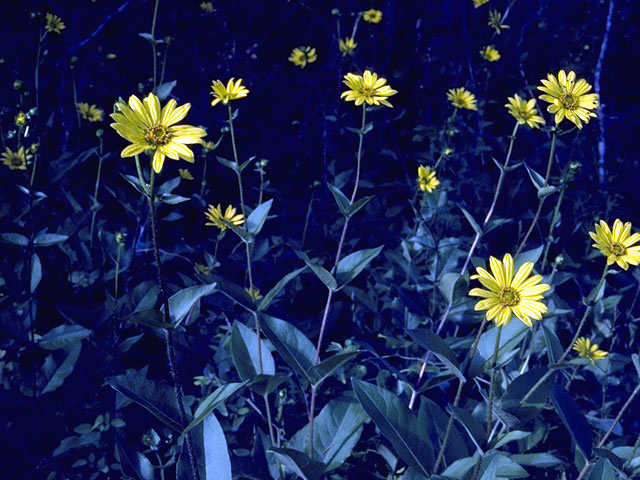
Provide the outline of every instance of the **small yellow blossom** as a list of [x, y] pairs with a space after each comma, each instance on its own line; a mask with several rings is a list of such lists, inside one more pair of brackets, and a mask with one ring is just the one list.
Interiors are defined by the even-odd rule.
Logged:
[[98, 122], [103, 120], [103, 116], [104, 114], [103, 110], [99, 108], [94, 104], [90, 105], [87, 103], [81, 102], [76, 105], [78, 111], [83, 119], [92, 122]]
[[47, 13], [46, 18], [45, 31], [60, 34], [62, 30], [66, 28], [64, 23], [60, 17], [56, 15], [51, 13]]
[[596, 113], [589, 111], [598, 108], [599, 104], [598, 94], [594, 93], [588, 93], [592, 87], [585, 79], [580, 79], [576, 82], [576, 76], [575, 72], [571, 71], [567, 74], [564, 70], [560, 70], [557, 77], [551, 74], [547, 74], [547, 79], [541, 79], [543, 86], [537, 86], [538, 90], [545, 92], [539, 98], [551, 104], [546, 109], [550, 113], [555, 114], [555, 123], [558, 124], [565, 118], [572, 122], [580, 129], [582, 128], [582, 122], [587, 123], [593, 118], [597, 117]]
[[194, 163], [194, 154], [187, 144], [201, 143], [201, 138], [206, 135], [206, 130], [189, 125], [175, 125], [184, 119], [190, 108], [189, 103], [176, 108], [177, 102], [171, 98], [163, 109], [157, 96], [151, 93], [142, 102], [137, 96], [131, 95], [127, 104], [118, 100], [116, 104], [117, 112], [110, 115], [115, 122], [110, 125], [124, 138], [132, 143], [120, 152], [122, 158], [135, 156], [145, 151], [153, 153], [152, 164], [155, 173], [160, 173], [163, 167], [165, 156], [175, 160], [183, 159], [189, 162]]
[[510, 114], [517, 120], [518, 124], [522, 125], [525, 124], [532, 128], [538, 128], [538, 124], [542, 125], [545, 123], [543, 118], [537, 114], [535, 106], [537, 100], [533, 99], [526, 101], [517, 94], [512, 97], [507, 97], [508, 102], [505, 106]]
[[20, 112], [15, 116], [14, 121], [16, 126], [21, 127], [25, 126], [28, 122], [28, 118], [26, 114], [22, 112]]
[[252, 290], [248, 287], [244, 289], [250, 297], [255, 301], [262, 299], [263, 297], [261, 294], [259, 289], [255, 287], [254, 286]]
[[436, 187], [440, 184], [440, 181], [437, 179], [435, 171], [429, 167], [420, 165], [418, 168], [418, 186], [421, 191], [425, 191], [429, 193], [433, 192]]
[[295, 65], [303, 68], [310, 63], [314, 63], [317, 59], [316, 49], [309, 46], [301, 46], [293, 49], [288, 59], [291, 62]]
[[236, 208], [229, 205], [226, 209], [223, 216], [220, 204], [215, 207], [209, 204], [206, 212], [205, 210], [205, 216], [210, 221], [204, 224], [207, 226], [213, 226], [218, 227], [221, 231], [225, 231], [229, 227], [223, 222], [225, 221], [234, 225], [239, 226], [243, 224], [245, 220], [243, 214], [236, 214]]
[[344, 38], [346, 39], [339, 39], [339, 49], [343, 57], [345, 57], [348, 55], [352, 55], [357, 46], [357, 44], [354, 39], [355, 38], [349, 37]]
[[200, 9], [206, 13], [213, 13], [214, 11], [214, 7], [212, 2], [204, 2], [204, 1], [200, 3]]
[[498, 35], [501, 34], [502, 29], [510, 29], [510, 26], [503, 23], [502, 14], [496, 10], [490, 10], [489, 14], [489, 18], [488, 25], [495, 30]]
[[489, 0], [473, 0], [474, 6], [476, 8], [478, 8], [483, 5], [489, 2]]
[[213, 269], [212, 266], [199, 263], [195, 263], [194, 267], [197, 272], [201, 274], [207, 274], [211, 273], [212, 269]]
[[604, 359], [608, 354], [608, 352], [599, 349], [599, 345], [592, 343], [590, 339], [585, 337], [579, 337], [575, 342], [573, 346], [573, 350], [577, 351], [580, 357], [588, 359], [592, 363], [590, 364], [595, 364], [595, 361]]
[[449, 89], [447, 95], [447, 99], [452, 103], [454, 107], [467, 109], [477, 111], [476, 100], [475, 95], [467, 90], [463, 87], [459, 88]]
[[180, 168], [178, 171], [179, 174], [182, 179], [190, 181], [195, 179], [194, 178], [190, 171], [188, 169]]
[[477, 274], [471, 276], [470, 279], [477, 279], [487, 290], [479, 288], [473, 288], [468, 295], [484, 298], [475, 304], [474, 310], [487, 310], [486, 315], [487, 320], [493, 320], [497, 326], [503, 326], [509, 323], [513, 314], [527, 326], [532, 327], [532, 319], [542, 320], [542, 314], [547, 312], [547, 307], [542, 301], [544, 292], [550, 290], [550, 285], [541, 283], [543, 277], [539, 275], [530, 275], [535, 265], [531, 262], [526, 262], [520, 266], [514, 277], [514, 262], [511, 254], [505, 254], [502, 261], [491, 256], [489, 260], [491, 273], [481, 267], [476, 268]]
[[604, 220], [600, 220], [599, 224], [595, 224], [595, 232], [589, 232], [590, 237], [596, 242], [593, 246], [599, 250], [603, 255], [607, 257], [607, 265], [612, 265], [614, 262], [623, 269], [627, 270], [629, 264], [637, 266], [640, 262], [640, 246], [633, 245], [640, 241], [640, 233], [631, 233], [632, 226], [630, 222], [622, 223], [621, 219], [615, 219], [612, 230]]
[[364, 11], [362, 16], [363, 20], [369, 23], [375, 23], [375, 24], [379, 23], [382, 19], [383, 13], [379, 10], [374, 9], [370, 9], [366, 11]]
[[492, 45], [488, 45], [481, 49], [479, 53], [486, 60], [490, 62], [494, 62], [498, 61], [501, 57], [501, 56], [498, 50]]
[[20, 147], [17, 151], [13, 151], [7, 147], [5, 151], [1, 154], [2, 163], [12, 170], [26, 170], [27, 166], [27, 162], [32, 158], [32, 155], [26, 153], [24, 147]]
[[211, 86], [212, 90], [211, 95], [215, 96], [210, 105], [214, 106], [220, 102], [226, 105], [232, 100], [240, 99], [248, 95], [249, 91], [246, 87], [242, 85], [242, 78], [235, 81], [233, 77], [228, 80], [226, 87], [220, 80], [214, 80]]
[[343, 82], [350, 90], [342, 92], [341, 97], [348, 101], [354, 101], [356, 106], [362, 105], [365, 102], [370, 105], [384, 105], [388, 107], [393, 107], [387, 99], [389, 97], [398, 93], [388, 85], [386, 85], [387, 80], [366, 69], [363, 75], [349, 73], [344, 76]]

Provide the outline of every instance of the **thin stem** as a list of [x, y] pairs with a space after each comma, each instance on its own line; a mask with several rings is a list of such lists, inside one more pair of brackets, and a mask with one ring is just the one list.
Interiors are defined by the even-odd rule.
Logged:
[[502, 325], [498, 326], [498, 327], [494, 349], [494, 353], [492, 363], [492, 369], [489, 394], [488, 405], [487, 421], [486, 442], [488, 445], [492, 426], [493, 416], [493, 400], [494, 392], [495, 376], [497, 368], [497, 362], [499, 350], [501, 333], [502, 331]]
[[[547, 195], [540, 197], [539, 200], [537, 210], [531, 223], [529, 228], [526, 233], [519, 246], [514, 257], [515, 259], [519, 255], [538, 222], [544, 203], [547, 197]], [[555, 126], [553, 130], [550, 150], [544, 182], [544, 187], [549, 186], [549, 180], [555, 152], [558, 134], [558, 130]]]
[[100, 137], [99, 159], [98, 168], [95, 185], [94, 192], [92, 209], [93, 209], [91, 224], [90, 229], [90, 252], [93, 248], [93, 243], [95, 223], [98, 209], [100, 205], [98, 201], [98, 195], [101, 178], [101, 172], [103, 161], [103, 144], [102, 137]]
[[114, 288], [114, 298], [117, 304], [118, 296], [118, 290], [120, 262], [121, 256], [121, 251], [122, 247], [120, 243], [118, 241], [117, 248], [116, 265], [115, 269]]
[[541, 267], [541, 271], [544, 271], [548, 260], [548, 256], [550, 249], [553, 237], [552, 237], [559, 215], [560, 207], [562, 203], [567, 186], [567, 183], [562, 184], [560, 192], [552, 217], [548, 235], [546, 241], [545, 249], [542, 263]]
[[37, 53], [35, 71], [35, 85], [36, 107], [39, 111], [39, 71], [40, 61], [42, 46], [42, 42], [46, 36], [46, 30], [43, 35], [42, 30], [39, 36], [38, 48]]
[[157, 57], [156, 44], [155, 33], [157, 17], [158, 10], [159, 4], [159, 0], [155, 0], [154, 10], [153, 15], [151, 31], [151, 38], [153, 58], [153, 92], [155, 93], [157, 85]]

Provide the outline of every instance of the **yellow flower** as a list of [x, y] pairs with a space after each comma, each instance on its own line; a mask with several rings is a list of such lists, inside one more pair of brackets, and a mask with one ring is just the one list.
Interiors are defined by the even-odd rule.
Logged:
[[178, 172], [181, 178], [189, 181], [194, 180], [194, 178], [190, 171], [187, 169], [182, 169], [182, 168], [178, 170]]
[[420, 190], [430, 193], [437, 187], [440, 183], [436, 176], [435, 171], [428, 167], [420, 165], [418, 168], [418, 185]]
[[537, 100], [533, 99], [526, 101], [517, 94], [512, 97], [507, 97], [508, 102], [505, 106], [510, 114], [515, 118], [520, 125], [526, 124], [532, 128], [538, 128], [538, 124], [542, 125], [545, 123], [543, 118], [537, 114], [535, 106]]
[[293, 49], [288, 59], [291, 62], [295, 65], [304, 68], [308, 63], [312, 63], [317, 60], [316, 49], [309, 46], [301, 46]]
[[350, 37], [346, 37], [345, 39], [339, 39], [339, 49], [343, 57], [353, 54], [356, 47], [357, 47], [357, 43], [355, 42], [354, 38]]
[[573, 350], [577, 351], [580, 357], [588, 359], [592, 363], [590, 364], [595, 364], [595, 361], [603, 359], [608, 355], [608, 352], [599, 349], [599, 345], [592, 343], [590, 339], [585, 337], [579, 337], [575, 342], [573, 346]]
[[615, 219], [612, 231], [604, 220], [600, 220], [599, 224], [595, 224], [595, 232], [588, 232], [592, 239], [596, 242], [593, 247], [599, 249], [601, 253], [607, 257], [607, 265], [613, 264], [614, 262], [624, 270], [628, 270], [628, 264], [637, 265], [640, 263], [640, 246], [634, 246], [640, 239], [640, 233], [631, 234], [631, 230], [632, 226], [630, 222], [622, 223], [621, 219]]
[[370, 105], [384, 105], [388, 107], [394, 107], [388, 102], [387, 98], [397, 93], [397, 91], [392, 89], [389, 85], [386, 85], [387, 80], [366, 69], [363, 75], [349, 73], [344, 76], [343, 82], [350, 90], [342, 92], [341, 97], [348, 101], [354, 101], [357, 107], [365, 102]]
[[490, 62], [494, 62], [498, 61], [501, 57], [501, 56], [498, 50], [492, 45], [488, 45], [481, 49], [479, 53], [486, 60]]
[[503, 23], [502, 14], [496, 10], [490, 10], [489, 15], [489, 20], [488, 25], [495, 30], [498, 35], [501, 34], [501, 29], [508, 29], [511, 27]]
[[476, 8], [477, 8], [489, 2], [489, 0], [473, 0], [474, 6]]
[[8, 167], [12, 170], [26, 170], [28, 160], [32, 158], [32, 155], [26, 153], [24, 147], [20, 147], [17, 151], [12, 151], [8, 146], [1, 156], [2, 158], [2, 163]]
[[470, 291], [469, 295], [484, 298], [475, 304], [475, 311], [486, 310], [486, 319], [494, 321], [497, 326], [503, 326], [509, 323], [513, 314], [529, 327], [532, 327], [531, 319], [542, 320], [542, 314], [547, 312], [547, 306], [540, 301], [544, 298], [542, 294], [551, 288], [549, 284], [540, 283], [544, 277], [540, 275], [530, 275], [535, 265], [531, 262], [527, 262], [521, 265], [514, 277], [513, 271], [514, 267], [513, 259], [510, 254], [505, 254], [502, 261], [493, 257], [489, 258], [491, 273], [479, 266], [476, 270], [477, 274], [471, 276], [470, 279], [478, 279], [482, 285], [488, 289], [475, 288]]
[[363, 17], [362, 15], [363, 20], [369, 23], [375, 23], [375, 24], [379, 23], [382, 19], [383, 13], [379, 10], [374, 9], [370, 9], [368, 10], [363, 12]]
[[214, 7], [212, 3], [213, 2], [204, 2], [204, 1], [200, 3], [200, 9], [207, 13], [213, 13], [214, 11]]
[[46, 13], [46, 20], [45, 29], [49, 32], [60, 34], [62, 30], [66, 28], [66, 27], [61, 18], [57, 15], [50, 13]]
[[212, 269], [213, 269], [212, 266], [198, 263], [197, 262], [194, 266], [195, 270], [199, 273], [203, 274], [207, 274], [211, 273]]
[[104, 114], [103, 110], [99, 108], [94, 104], [90, 105], [87, 103], [81, 102], [76, 105], [78, 111], [83, 119], [92, 122], [98, 122], [103, 120], [103, 116]]
[[580, 79], [576, 82], [576, 75], [574, 71], [571, 71], [567, 74], [564, 70], [560, 70], [557, 77], [551, 74], [547, 74], [547, 79], [541, 79], [543, 86], [537, 86], [538, 90], [545, 92], [539, 98], [551, 104], [546, 109], [547, 111], [555, 115], [555, 123], [558, 124], [565, 118], [572, 122], [580, 129], [582, 128], [582, 122], [588, 123], [591, 117], [597, 117], [596, 113], [589, 111], [598, 108], [599, 104], [598, 94], [594, 93], [588, 93], [592, 87], [585, 79]]
[[223, 216], [220, 204], [215, 207], [212, 205], [208, 205], [208, 210], [204, 212], [206, 217], [210, 222], [205, 223], [206, 226], [213, 226], [217, 227], [222, 231], [226, 231], [227, 225], [223, 222], [225, 221], [234, 225], [239, 226], [244, 223], [244, 216], [241, 214], [236, 214], [236, 208], [229, 205], [226, 209]]
[[190, 108], [189, 103], [176, 108], [176, 101], [171, 99], [162, 109], [157, 95], [151, 93], [141, 102], [135, 95], [131, 95], [127, 104], [121, 101], [116, 102], [116, 112], [110, 115], [115, 122], [110, 125], [124, 138], [132, 143], [121, 151], [122, 158], [138, 155], [144, 151], [153, 152], [152, 166], [156, 173], [160, 173], [163, 167], [165, 156], [175, 160], [183, 159], [189, 162], [194, 163], [194, 153], [185, 145], [199, 143], [206, 133], [204, 129], [188, 125], [175, 125], [184, 119]]
[[259, 300], [259, 299], [263, 298], [258, 288], [254, 287], [251, 290], [248, 286], [245, 290], [250, 297], [255, 301]]
[[210, 104], [214, 106], [220, 102], [226, 105], [232, 100], [240, 99], [248, 95], [249, 91], [245, 86], [241, 85], [242, 79], [235, 81], [233, 77], [227, 81], [227, 87], [219, 80], [214, 80], [211, 86], [212, 90], [211, 94], [215, 97]]
[[25, 126], [28, 122], [28, 118], [26, 114], [22, 112], [20, 112], [15, 116], [14, 120], [16, 126], [20, 127]]
[[476, 98], [474, 94], [465, 89], [464, 87], [459, 88], [449, 89], [447, 95], [447, 99], [457, 108], [462, 108], [477, 111]]

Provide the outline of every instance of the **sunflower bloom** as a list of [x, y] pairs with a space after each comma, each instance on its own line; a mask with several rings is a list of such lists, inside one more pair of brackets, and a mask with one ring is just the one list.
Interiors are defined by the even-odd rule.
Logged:
[[615, 263], [623, 269], [627, 270], [629, 264], [637, 266], [640, 262], [640, 246], [634, 246], [640, 239], [640, 233], [631, 234], [631, 230], [632, 226], [630, 222], [622, 223], [621, 219], [615, 219], [612, 230], [605, 221], [600, 220], [599, 224], [595, 224], [595, 232], [589, 232], [589, 234], [594, 241], [593, 247], [599, 249], [602, 254], [607, 257], [607, 266]]
[[190, 171], [187, 169], [182, 168], [178, 170], [178, 172], [181, 178], [188, 181], [194, 180], [194, 178]]
[[473, 0], [474, 6], [474, 8], [478, 8], [483, 5], [489, 2], [489, 0]]
[[582, 128], [582, 122], [588, 123], [592, 117], [597, 117], [596, 113], [591, 111], [598, 108], [599, 104], [599, 98], [597, 93], [588, 93], [592, 87], [585, 79], [580, 79], [576, 82], [576, 75], [574, 71], [571, 71], [567, 74], [564, 70], [560, 70], [557, 77], [551, 74], [547, 74], [547, 79], [541, 79], [543, 86], [538, 86], [537, 89], [545, 93], [538, 98], [550, 103], [546, 110], [555, 115], [555, 123], [558, 124], [565, 118], [572, 122], [580, 129]]
[[511, 27], [503, 23], [504, 21], [500, 12], [496, 10], [490, 10], [489, 14], [489, 18], [488, 25], [495, 30], [496, 34], [500, 35], [503, 29], [508, 29]]
[[307, 64], [314, 63], [317, 59], [316, 49], [309, 46], [301, 46], [293, 49], [288, 59], [291, 62], [295, 65], [301, 67], [299, 68], [304, 68]]
[[357, 47], [357, 43], [355, 42], [354, 38], [350, 37], [346, 37], [345, 39], [339, 39], [339, 49], [343, 57], [345, 57], [348, 55], [353, 55], [354, 51]]
[[507, 97], [508, 102], [505, 106], [510, 114], [515, 118], [520, 125], [526, 124], [531, 128], [538, 128], [538, 124], [544, 125], [545, 121], [541, 116], [539, 116], [535, 107], [536, 103], [536, 99], [531, 99], [526, 101], [517, 94], [512, 97]]
[[91, 106], [87, 103], [81, 102], [76, 105], [77, 110], [82, 118], [90, 122], [98, 122], [103, 120], [104, 111], [93, 104]]
[[379, 23], [382, 19], [383, 15], [381, 11], [379, 10], [374, 9], [370, 9], [368, 10], [363, 12], [363, 17], [362, 15], [363, 20], [369, 23], [375, 23], [375, 24]]
[[7, 147], [5, 151], [1, 154], [2, 163], [12, 170], [26, 170], [28, 160], [32, 158], [32, 155], [26, 153], [24, 147], [20, 147], [17, 151], [13, 151]]
[[434, 170], [429, 167], [420, 165], [418, 168], [418, 186], [421, 191], [425, 191], [429, 193], [433, 192], [436, 187], [441, 183], [437, 178]]
[[145, 151], [153, 152], [152, 165], [155, 172], [160, 173], [163, 167], [165, 156], [175, 160], [183, 159], [189, 162], [194, 163], [194, 154], [187, 144], [199, 143], [206, 133], [204, 129], [188, 125], [175, 125], [184, 119], [190, 108], [189, 103], [176, 108], [176, 101], [171, 99], [162, 109], [157, 95], [151, 93], [141, 102], [136, 95], [131, 95], [127, 104], [121, 101], [116, 102], [116, 112], [110, 115], [115, 122], [110, 125], [124, 138], [132, 143], [121, 151], [121, 158], [129, 157], [137, 155]]
[[208, 205], [208, 208], [205, 212], [205, 216], [210, 221], [205, 223], [206, 226], [214, 226], [219, 228], [221, 232], [225, 231], [228, 228], [225, 221], [234, 225], [239, 226], [243, 224], [245, 220], [243, 214], [236, 214], [236, 208], [229, 205], [223, 215], [220, 204], [215, 207], [212, 205]]
[[492, 45], [488, 45], [481, 49], [479, 53], [484, 59], [490, 62], [494, 62], [498, 61], [501, 57], [501, 56], [498, 50]]
[[477, 111], [476, 98], [474, 94], [465, 89], [464, 87], [459, 88], [449, 89], [447, 95], [447, 99], [452, 103], [454, 107], [459, 108], [467, 109]]
[[60, 34], [62, 30], [66, 28], [66, 26], [60, 17], [56, 15], [51, 13], [47, 13], [45, 17], [46, 19], [45, 30], [48, 32]]
[[389, 85], [386, 85], [387, 80], [366, 69], [363, 75], [349, 73], [344, 76], [343, 82], [350, 90], [342, 92], [341, 97], [348, 101], [354, 101], [356, 106], [362, 105], [365, 102], [370, 105], [384, 105], [388, 107], [394, 107], [388, 102], [387, 98], [397, 93], [397, 91], [392, 89]]
[[204, 1], [200, 3], [200, 8], [203, 12], [208, 13], [213, 13], [215, 10], [213, 5], [212, 2], [204, 2]]
[[245, 290], [250, 297], [255, 301], [262, 299], [263, 297], [258, 288], [254, 287], [252, 288], [246, 287]]
[[575, 342], [573, 346], [573, 350], [577, 351], [580, 357], [588, 359], [592, 363], [590, 364], [595, 364], [595, 361], [604, 359], [608, 354], [608, 352], [599, 349], [599, 345], [592, 343], [590, 339], [585, 337], [579, 337]]
[[220, 102], [226, 105], [232, 100], [240, 99], [248, 95], [249, 91], [245, 86], [241, 85], [242, 79], [235, 81], [232, 77], [228, 82], [226, 86], [219, 80], [214, 80], [211, 86], [212, 90], [211, 94], [215, 97], [210, 104], [214, 106]]
[[541, 283], [543, 277], [539, 275], [530, 275], [535, 265], [531, 262], [527, 262], [521, 265], [514, 277], [514, 263], [511, 254], [505, 254], [502, 261], [491, 256], [489, 260], [491, 273], [485, 269], [480, 267], [476, 269], [477, 274], [471, 276], [470, 279], [477, 279], [487, 290], [479, 288], [473, 288], [468, 295], [484, 298], [474, 306], [476, 311], [487, 310], [486, 315], [487, 320], [493, 320], [497, 326], [503, 326], [509, 323], [513, 314], [528, 327], [532, 327], [531, 319], [542, 320], [542, 314], [547, 312], [547, 307], [542, 301], [544, 292], [550, 290], [550, 285]]

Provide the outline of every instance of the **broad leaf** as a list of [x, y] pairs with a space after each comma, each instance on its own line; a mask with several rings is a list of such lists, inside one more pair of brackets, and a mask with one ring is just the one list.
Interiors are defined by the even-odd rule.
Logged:
[[[201, 480], [232, 480], [231, 463], [226, 440], [222, 428], [212, 411], [208, 416], [189, 433], [192, 440]], [[178, 479], [192, 479], [193, 475], [185, 441], [184, 441], [177, 468]]]
[[407, 332], [417, 344], [436, 355], [462, 382], [467, 381], [461, 371], [455, 354], [444, 341], [440, 336], [427, 329], [407, 329]]
[[200, 402], [197, 408], [192, 421], [185, 429], [183, 433], [186, 433], [198, 425], [212, 412], [228, 398], [245, 385], [244, 381], [243, 383], [230, 383], [219, 387]]
[[360, 353], [356, 351], [354, 352], [339, 353], [322, 361], [308, 370], [308, 378], [310, 378], [311, 382], [317, 386], [344, 364]]
[[[169, 310], [172, 324], [175, 328], [180, 324], [193, 308], [198, 301], [204, 296], [208, 295], [214, 292], [216, 288], [216, 283], [205, 285], [201, 285], [189, 287], [181, 290], [169, 298]], [[160, 311], [164, 314], [164, 306], [162, 306]]]
[[53, 350], [63, 348], [79, 342], [83, 339], [91, 335], [92, 331], [79, 325], [61, 325], [54, 328], [41, 337], [38, 344], [41, 348], [48, 350]]
[[261, 323], [263, 331], [266, 336], [289, 366], [309, 381], [311, 381], [307, 373], [314, 366], [315, 352], [315, 348], [312, 342], [299, 330], [292, 324], [283, 320], [267, 315], [261, 315]]
[[536, 416], [546, 403], [555, 377], [552, 375], [540, 386], [533, 393], [527, 400], [525, 405], [520, 405], [522, 399], [547, 371], [547, 368], [534, 368], [518, 376], [510, 382], [505, 392], [498, 403], [501, 409], [510, 414], [518, 418], [521, 422], [525, 422]]
[[82, 345], [80, 342], [77, 342], [65, 349], [66, 357], [62, 363], [57, 365], [52, 354], [46, 357], [42, 370], [47, 382], [41, 393], [42, 394], [54, 391], [61, 386], [66, 378], [73, 372], [74, 366], [77, 361], [80, 354]]
[[246, 222], [247, 230], [251, 235], [257, 235], [262, 229], [268, 215], [273, 202], [273, 200], [269, 200], [257, 206], [249, 215]]
[[68, 239], [68, 235], [57, 234], [41, 233], [35, 236], [34, 243], [35, 246], [43, 247], [55, 245], [62, 243]]
[[569, 392], [562, 386], [558, 384], [553, 384], [551, 391], [551, 400], [557, 412], [565, 426], [569, 431], [572, 437], [586, 458], [591, 458], [592, 452], [592, 432], [590, 427], [585, 418], [583, 413]]
[[278, 294], [289, 282], [295, 278], [308, 267], [302, 267], [286, 275], [263, 297], [258, 306], [258, 311], [262, 311], [266, 309], [272, 302]]
[[342, 288], [351, 282], [383, 249], [383, 245], [376, 248], [357, 251], [348, 255], [339, 261], [336, 271], [336, 278], [338, 286], [338, 290]]
[[25, 247], [29, 245], [29, 240], [26, 236], [16, 233], [0, 233], [0, 238], [3, 242], [19, 246]]
[[301, 251], [295, 251], [296, 255], [305, 262], [305, 263], [313, 272], [325, 285], [329, 289], [333, 291], [337, 291], [337, 283], [333, 276], [326, 269], [321, 266], [314, 263], [310, 259], [307, 254]]
[[325, 472], [325, 465], [320, 462], [311, 459], [305, 454], [296, 450], [288, 448], [271, 448], [269, 451], [273, 453], [279, 458], [281, 463], [304, 480], [320, 480]]
[[275, 365], [273, 357], [264, 340], [260, 339], [261, 345], [261, 362], [258, 353], [258, 338], [255, 332], [240, 322], [236, 321], [233, 325], [231, 340], [231, 349], [233, 361], [240, 377], [244, 381], [250, 381], [260, 374], [269, 375], [275, 374]]

